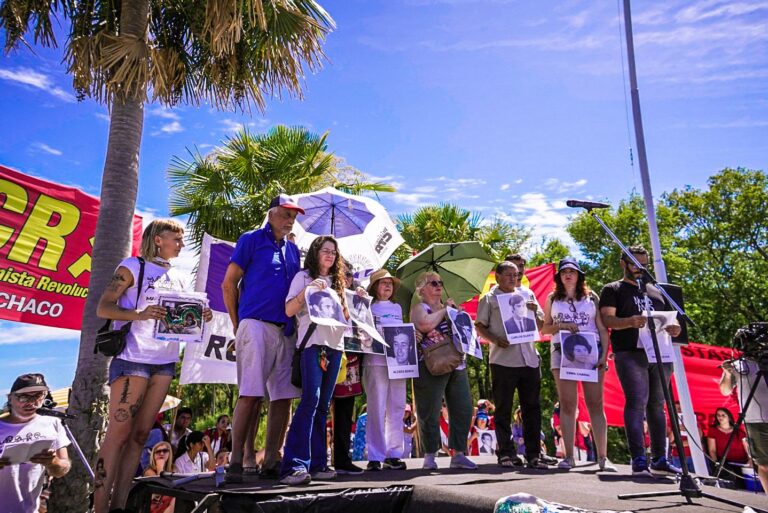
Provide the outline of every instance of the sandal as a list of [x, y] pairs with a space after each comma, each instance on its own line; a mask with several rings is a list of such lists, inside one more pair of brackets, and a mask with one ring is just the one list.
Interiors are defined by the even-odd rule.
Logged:
[[503, 456], [499, 458], [498, 462], [499, 466], [506, 468], [512, 468], [515, 466], [511, 457], [507, 456]]

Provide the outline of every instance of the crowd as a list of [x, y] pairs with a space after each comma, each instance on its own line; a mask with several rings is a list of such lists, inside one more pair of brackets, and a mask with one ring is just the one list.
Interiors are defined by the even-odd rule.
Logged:
[[[367, 471], [406, 469], [405, 457], [422, 454], [422, 469], [438, 470], [440, 452], [449, 454], [448, 467], [472, 471], [478, 466], [469, 456], [495, 453], [499, 466], [571, 470], [579, 459], [593, 458], [601, 472], [617, 472], [607, 455], [607, 432], [603, 401], [603, 380], [609, 364], [615, 365], [626, 399], [624, 419], [633, 476], [681, 472], [668, 455], [668, 431], [659, 369], [670, 379], [672, 365], [651, 363], [638, 345], [639, 330], [646, 324], [637, 280], [641, 272], [625, 254], [621, 258], [622, 278], [604, 286], [599, 296], [588, 287], [586, 277], [576, 260], [567, 257], [558, 264], [554, 290], [541, 302], [522, 282], [526, 261], [521, 255], [511, 255], [495, 267], [497, 285], [479, 299], [475, 325], [478, 335], [488, 342], [493, 402], [472, 400], [465, 353], [456, 348], [447, 312], [458, 307], [446, 294], [440, 274], [429, 270], [415, 279], [416, 300], [406, 313], [393, 299], [401, 282], [382, 268], [371, 275], [367, 289], [358, 285], [333, 236], [317, 236], [308, 249], [301, 269], [299, 250], [289, 237], [300, 206], [283, 193], [270, 204], [267, 225], [240, 236], [222, 283], [223, 298], [236, 333], [238, 397], [230, 425], [225, 414], [207, 432], [191, 431], [192, 411], [179, 408], [172, 426], [162, 426], [158, 414], [179, 358], [177, 346], [153, 340], [151, 327], [166, 311], [155, 303], [159, 290], [183, 290], [183, 279], [170, 262], [184, 246], [182, 226], [171, 220], [154, 220], [144, 232], [140, 258], [128, 258], [119, 265], [98, 306], [98, 316], [131, 324], [124, 350], [110, 361], [109, 425], [95, 465], [94, 509], [98, 513], [124, 509], [132, 477], [170, 471], [189, 474], [226, 466], [226, 483], [239, 483], [248, 473], [294, 486], [364, 471], [352, 462], [367, 459]], [[316, 324], [311, 320], [305, 293], [310, 288], [335, 292], [344, 320], [350, 317], [345, 290], [369, 301], [377, 330], [407, 319], [416, 327], [419, 378], [413, 378], [413, 408], [406, 403], [406, 379], [390, 379], [383, 355], [344, 354], [345, 327]], [[41, 375], [19, 377], [9, 393], [10, 418], [0, 421], [0, 442], [8, 443], [39, 424], [55, 443], [20, 468], [0, 458], [0, 504], [12, 493], [22, 500], [37, 502], [44, 468], [54, 478], [70, 469], [59, 420], [34, 414], [47, 390]], [[515, 306], [519, 330], [533, 329], [552, 336], [551, 370], [560, 400], [552, 421], [560, 440], [559, 460], [546, 454], [542, 443], [541, 358], [533, 342], [510, 344], [497, 297], [515, 291], [525, 299]], [[590, 423], [578, 422], [577, 381], [560, 378], [562, 359], [576, 360], [579, 349], [561, 342], [562, 334], [591, 334], [598, 341], [597, 382], [582, 382]], [[768, 488], [768, 427], [758, 408], [768, 409], [768, 390], [759, 389], [753, 409], [747, 412], [746, 428], [753, 445], [734, 444], [756, 461], [763, 486]], [[707, 452], [719, 457], [734, 421], [726, 409], [719, 414], [707, 440]], [[756, 365], [724, 366], [722, 393], [745, 392], [745, 385], [733, 376], [756, 376]], [[258, 458], [254, 445], [264, 400], [268, 400], [264, 453]], [[672, 309], [654, 286], [647, 286], [653, 310]], [[353, 419], [355, 397], [366, 393], [367, 410]], [[629, 251], [643, 266], [648, 264], [647, 250], [635, 245]], [[173, 511], [172, 499], [157, 497], [154, 511]], [[680, 325], [670, 324], [663, 328], [672, 336], [679, 335]], [[21, 480], [22, 486], [9, 489], [6, 478]], [[328, 432], [327, 419], [332, 409], [333, 433]], [[300, 400], [291, 416], [292, 400]], [[329, 459], [329, 437], [334, 451]], [[516, 392], [519, 408], [513, 412]]]

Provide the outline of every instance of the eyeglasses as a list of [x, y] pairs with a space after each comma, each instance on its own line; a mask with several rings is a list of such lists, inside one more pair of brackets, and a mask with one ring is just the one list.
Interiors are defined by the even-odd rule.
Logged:
[[35, 403], [41, 401], [46, 397], [44, 392], [39, 393], [30, 393], [14, 394], [16, 398], [19, 402], [26, 403]]
[[346, 272], [345, 275], [345, 277], [350, 278], [350, 277], [354, 277], [354, 274], [351, 272]]
[[427, 283], [433, 287], [443, 287], [443, 282], [440, 280], [434, 280], [427, 282]]
[[158, 449], [154, 451], [156, 455], [157, 454], [167, 454], [170, 452], [169, 449], [165, 448], [161, 448], [163, 449]]
[[335, 256], [339, 253], [335, 250], [326, 249], [322, 249], [318, 251], [324, 254], [332, 256]]

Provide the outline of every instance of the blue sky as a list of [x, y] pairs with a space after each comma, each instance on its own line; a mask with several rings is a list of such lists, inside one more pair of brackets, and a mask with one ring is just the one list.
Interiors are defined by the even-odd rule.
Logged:
[[[630, 147], [635, 148], [618, 2], [490, 0], [409, 0], [363, 1], [336, 0], [321, 2], [338, 24], [324, 46], [329, 60], [321, 72], [306, 77], [304, 101], [287, 98], [270, 101], [265, 113], [215, 112], [210, 106], [167, 108], [147, 105], [142, 149], [138, 209], [148, 217], [167, 215], [169, 189], [164, 175], [171, 157], [194, 145], [206, 152], [243, 125], [257, 132], [278, 123], [305, 126], [316, 132], [330, 131], [328, 148], [373, 177], [397, 185], [398, 192], [381, 198], [393, 216], [436, 201], [451, 201], [490, 217], [497, 216], [533, 227], [535, 238], [557, 236], [568, 242], [562, 228], [574, 212], [564, 207], [566, 198], [590, 198], [615, 203], [641, 187], [638, 167], [630, 162]], [[671, 0], [663, 2], [635, 2], [633, 14], [637, 67], [653, 194], [687, 186], [704, 187], [709, 176], [726, 166], [765, 169], [768, 146], [768, 1]], [[107, 110], [90, 99], [77, 103], [61, 62], [63, 51], [35, 48], [35, 54], [25, 49], [0, 57], [0, 163], [98, 195], [108, 130]], [[25, 371], [44, 370], [55, 387], [69, 385], [74, 374], [78, 341], [76, 332], [0, 322], [0, 368], [5, 379]]]

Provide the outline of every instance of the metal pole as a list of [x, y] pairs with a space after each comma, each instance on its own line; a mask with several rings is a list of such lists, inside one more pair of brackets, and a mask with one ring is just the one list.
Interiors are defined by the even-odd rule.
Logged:
[[[662, 256], [649, 173], [640, 104], [635, 62], [630, 0], [624, 0], [624, 17], [630, 85], [634, 127], [643, 192], [649, 227], [653, 259], [656, 275], [659, 281], [668, 282], [665, 265]], [[692, 405], [682, 357], [679, 345], [675, 344], [674, 349], [674, 372], [680, 379], [675, 380], [683, 416], [687, 419], [685, 427], [693, 442], [700, 440], [696, 418]], [[708, 471], [703, 453], [696, 443], [690, 443], [695, 472], [701, 475], [708, 475]], [[676, 415], [676, 412], [667, 412], [671, 415]], [[680, 455], [681, 459], [686, 456]]]

